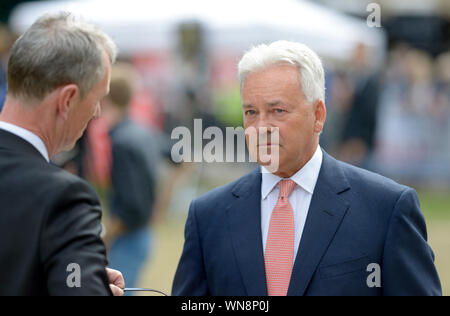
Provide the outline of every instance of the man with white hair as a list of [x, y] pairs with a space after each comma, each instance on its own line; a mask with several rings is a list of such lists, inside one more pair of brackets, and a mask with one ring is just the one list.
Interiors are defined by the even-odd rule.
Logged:
[[[416, 192], [412, 189], [378, 175], [335, 160], [319, 147], [319, 136], [326, 120], [326, 108], [324, 102], [324, 71], [319, 57], [306, 46], [298, 43], [280, 41], [267, 45], [260, 45], [247, 52], [239, 62], [239, 71], [245, 130], [257, 130], [256, 150], [248, 149], [261, 166], [256, 170], [229, 184], [214, 190], [196, 199], [191, 203], [185, 231], [185, 244], [173, 284], [173, 295], [255, 296], [319, 295], [441, 295], [441, 286], [434, 264], [434, 255], [426, 240], [426, 228]], [[268, 170], [264, 151], [278, 159], [278, 168]]]
[[101, 227], [101, 206], [94, 190], [84, 181], [49, 163], [51, 157], [65, 150], [70, 150], [81, 136], [90, 120], [100, 114], [100, 100], [109, 93], [110, 69], [116, 57], [116, 46], [108, 36], [92, 25], [84, 22], [67, 13], [47, 15], [39, 19], [17, 40], [12, 49], [7, 71], [8, 91], [0, 121], [0, 295], [123, 295], [124, 281], [120, 272], [105, 268], [107, 264], [105, 247], [100, 237]]

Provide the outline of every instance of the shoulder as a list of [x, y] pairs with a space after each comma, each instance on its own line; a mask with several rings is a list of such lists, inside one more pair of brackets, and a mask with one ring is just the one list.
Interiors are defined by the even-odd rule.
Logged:
[[368, 211], [372, 211], [376, 210], [378, 214], [381, 211], [385, 212], [386, 216], [390, 216], [391, 213], [395, 208], [403, 196], [417, 196], [415, 190], [405, 185], [399, 183], [389, 178], [374, 172], [373, 172], [336, 160], [336, 167], [342, 170], [342, 175], [348, 183], [350, 190], [344, 195], [348, 200], [357, 204], [360, 208]]
[[369, 224], [372, 228], [377, 226], [377, 231], [381, 232], [386, 231], [393, 219], [404, 216], [406, 214], [413, 214], [421, 216], [420, 206], [418, 196], [415, 190], [405, 185], [400, 184], [391, 179], [376, 173], [350, 165], [332, 158], [327, 159], [328, 166], [324, 166], [328, 173], [333, 175], [327, 177], [332, 179], [334, 183], [345, 183], [345, 185], [334, 185], [340, 189], [336, 191], [341, 199], [347, 203], [350, 207], [347, 216], [348, 220], [357, 222], [363, 225], [364, 223]]
[[359, 188], [369, 190], [376, 192], [381, 192], [399, 194], [406, 190], [411, 189], [407, 186], [399, 183], [387, 177], [377, 173], [364, 169], [339, 161], [338, 162], [345, 174], [353, 189], [354, 188]]
[[98, 198], [95, 191], [89, 183], [81, 178], [70, 173], [54, 165], [49, 164], [41, 170], [39, 177], [49, 193], [47, 196], [51, 197], [55, 200], [65, 200], [82, 199], [89, 200], [93, 202], [97, 202]]
[[206, 210], [213, 210], [220, 211], [227, 207], [232, 199], [234, 199], [238, 197], [240, 193], [245, 192], [252, 189], [258, 185], [258, 180], [260, 184], [261, 179], [259, 169], [256, 169], [229, 183], [211, 190], [195, 199], [192, 201], [191, 206], [197, 210], [201, 211]]
[[69, 234], [69, 226], [73, 228], [72, 233], [76, 231], [81, 232], [89, 227], [95, 231], [95, 234], [100, 233], [100, 223], [102, 215], [102, 210], [100, 201], [94, 189], [84, 180], [55, 166], [50, 166], [45, 179], [50, 183], [41, 192], [41, 199], [45, 200], [45, 206], [41, 207], [43, 218], [43, 223], [47, 230], [60, 228]]
[[110, 133], [110, 137], [113, 144], [116, 145], [126, 146], [132, 144], [132, 141], [135, 140], [145, 139], [153, 136], [154, 134], [153, 130], [138, 123], [129, 120], [123, 122]]

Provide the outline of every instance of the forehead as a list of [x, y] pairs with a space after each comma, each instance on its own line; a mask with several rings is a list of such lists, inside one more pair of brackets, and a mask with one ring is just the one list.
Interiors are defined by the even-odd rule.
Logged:
[[280, 97], [284, 95], [295, 94], [301, 92], [300, 77], [299, 69], [296, 66], [283, 64], [281, 65], [275, 65], [253, 73], [248, 74], [242, 86], [242, 98], [245, 104], [245, 100], [249, 100], [260, 97], [268, 98], [273, 97]]

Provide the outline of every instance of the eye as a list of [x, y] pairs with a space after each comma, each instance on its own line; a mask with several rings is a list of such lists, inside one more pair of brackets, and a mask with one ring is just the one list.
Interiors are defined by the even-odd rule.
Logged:
[[252, 116], [257, 113], [256, 112], [255, 110], [248, 110], [244, 113], [247, 115]]
[[277, 109], [274, 109], [275, 113], [282, 113], [286, 111], [284, 110], [279, 108], [275, 108]]

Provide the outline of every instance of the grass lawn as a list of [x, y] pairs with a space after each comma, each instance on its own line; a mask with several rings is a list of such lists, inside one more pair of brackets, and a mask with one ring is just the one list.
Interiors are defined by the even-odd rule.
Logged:
[[427, 223], [428, 235], [428, 240], [435, 254], [435, 262], [441, 281], [443, 291], [443, 295], [450, 296], [450, 192], [444, 192], [420, 191], [418, 192], [421, 203], [421, 207]]

